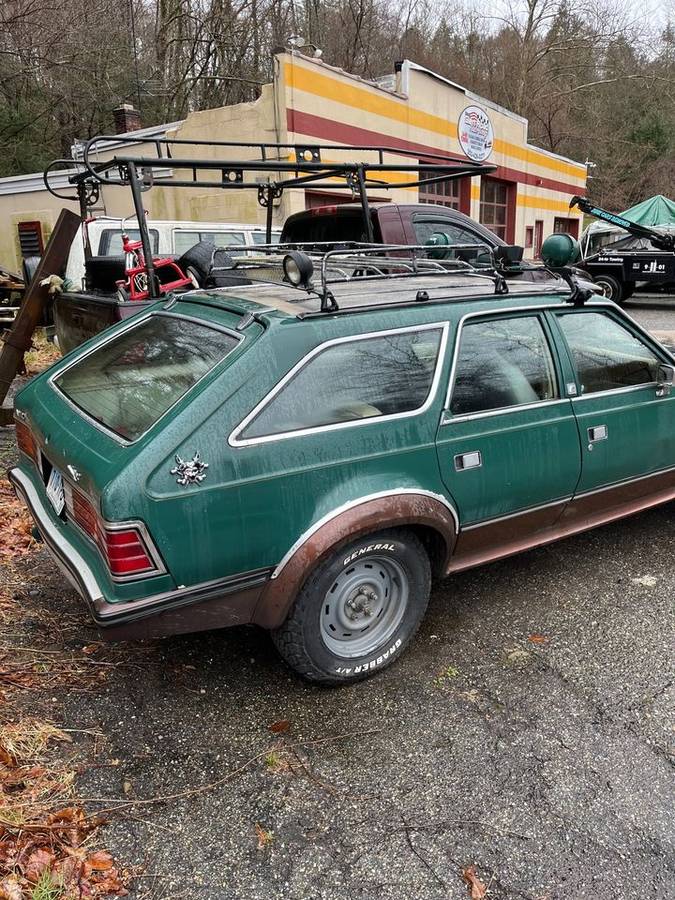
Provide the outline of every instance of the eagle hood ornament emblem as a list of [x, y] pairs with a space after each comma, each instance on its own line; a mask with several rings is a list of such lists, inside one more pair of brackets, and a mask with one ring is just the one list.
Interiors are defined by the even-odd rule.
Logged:
[[202, 462], [200, 453], [196, 452], [191, 460], [184, 460], [176, 453], [175, 460], [176, 465], [170, 470], [170, 475], [177, 475], [176, 483], [182, 487], [200, 483], [206, 478], [206, 474], [205, 470], [209, 468], [208, 463]]

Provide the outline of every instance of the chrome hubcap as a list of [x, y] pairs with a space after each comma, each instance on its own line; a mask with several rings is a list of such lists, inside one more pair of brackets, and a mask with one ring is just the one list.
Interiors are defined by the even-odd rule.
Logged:
[[320, 628], [322, 640], [327, 648], [336, 655], [345, 658], [364, 656], [384, 646], [399, 626], [407, 607], [409, 588], [407, 575], [399, 563], [392, 559], [375, 556], [368, 556], [353, 563], [338, 575], [325, 596], [320, 615]]

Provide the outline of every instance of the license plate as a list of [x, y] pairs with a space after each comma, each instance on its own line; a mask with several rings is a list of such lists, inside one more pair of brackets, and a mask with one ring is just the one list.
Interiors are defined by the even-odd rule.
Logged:
[[61, 474], [57, 469], [53, 468], [49, 477], [47, 485], [47, 495], [57, 515], [60, 515], [65, 505], [65, 496], [64, 491], [63, 478]]

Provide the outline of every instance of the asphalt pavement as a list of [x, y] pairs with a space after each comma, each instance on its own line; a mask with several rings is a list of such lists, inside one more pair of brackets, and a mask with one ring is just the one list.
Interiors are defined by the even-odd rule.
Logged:
[[[369, 681], [337, 690], [308, 686], [283, 667], [264, 632], [246, 628], [184, 636], [129, 649], [129, 666], [114, 670], [101, 689], [57, 697], [53, 714], [75, 727], [104, 734], [102, 756], [120, 764], [88, 771], [78, 783], [82, 796], [102, 799], [92, 809], [140, 801], [105, 830], [104, 841], [120, 860], [145, 867], [132, 892], [136, 898], [215, 900], [462, 900], [472, 895], [461, 872], [471, 865], [490, 897], [541, 900], [664, 900], [675, 897], [674, 677], [675, 505], [671, 505], [453, 578], [436, 586], [427, 616], [412, 646], [397, 664]], [[83, 644], [94, 639], [79, 602], [41, 551], [37, 602], [70, 618], [69, 639]], [[675, 299], [638, 298], [627, 306], [632, 315], [653, 330], [675, 332]]]

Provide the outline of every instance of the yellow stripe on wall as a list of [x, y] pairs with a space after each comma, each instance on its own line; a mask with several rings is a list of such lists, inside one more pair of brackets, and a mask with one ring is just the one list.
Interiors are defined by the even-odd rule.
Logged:
[[535, 196], [519, 195], [517, 198], [517, 205], [522, 207], [548, 210], [559, 212], [565, 212], [568, 217], [577, 217], [579, 214], [575, 211], [570, 209], [568, 202], [549, 198]]
[[[290, 88], [304, 91], [335, 102], [457, 140], [457, 125], [441, 117], [412, 108], [403, 100], [399, 101], [374, 93], [379, 89], [368, 90], [307, 69], [302, 66], [287, 62], [284, 67], [285, 81]], [[494, 143], [495, 151], [547, 169], [563, 173], [585, 182], [586, 168], [554, 159], [531, 148], [496, 139]]]

